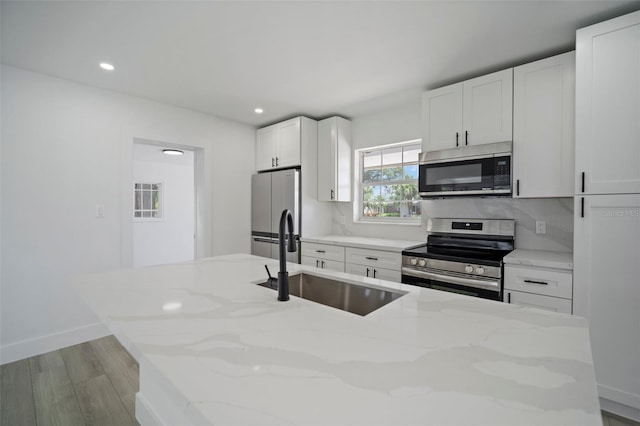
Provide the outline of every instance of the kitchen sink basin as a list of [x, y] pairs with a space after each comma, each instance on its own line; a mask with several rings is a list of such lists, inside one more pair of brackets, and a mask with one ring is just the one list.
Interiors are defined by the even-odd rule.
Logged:
[[[364, 316], [372, 312], [406, 294], [406, 292], [369, 287], [331, 279], [304, 273], [289, 276], [289, 294], [295, 296], [359, 315]], [[277, 290], [277, 279], [257, 283], [258, 285]]]

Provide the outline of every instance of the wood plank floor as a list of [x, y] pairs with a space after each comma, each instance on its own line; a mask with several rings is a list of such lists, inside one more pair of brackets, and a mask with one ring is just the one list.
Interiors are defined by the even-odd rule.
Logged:
[[[137, 363], [112, 335], [103, 338], [0, 366], [0, 392], [0, 426], [27, 425], [93, 426], [106, 425], [120, 426], [136, 425], [134, 405], [135, 395], [139, 388], [139, 368]], [[603, 426], [640, 426], [640, 423], [602, 411]]]
[[58, 425], [62, 426], [107, 425], [122, 426], [139, 424], [135, 418], [134, 404], [135, 394], [139, 388], [139, 368], [137, 363], [112, 335], [103, 338], [4, 365], [0, 369], [0, 404], [1, 410], [0, 425]]

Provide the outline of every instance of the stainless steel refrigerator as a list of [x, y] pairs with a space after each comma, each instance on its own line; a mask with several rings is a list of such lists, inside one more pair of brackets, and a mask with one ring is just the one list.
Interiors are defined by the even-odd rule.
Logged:
[[251, 254], [274, 259], [279, 259], [278, 242], [279, 222], [283, 210], [287, 209], [291, 211], [293, 218], [295, 236], [297, 240], [297, 252], [287, 253], [287, 262], [300, 263], [300, 244], [299, 240], [300, 234], [300, 169], [289, 169], [271, 172], [264, 172], [252, 176], [252, 213]]

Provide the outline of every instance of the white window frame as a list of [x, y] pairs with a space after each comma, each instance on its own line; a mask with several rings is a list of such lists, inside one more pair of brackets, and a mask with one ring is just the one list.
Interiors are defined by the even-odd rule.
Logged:
[[[372, 147], [363, 148], [355, 150], [354, 161], [354, 192], [355, 194], [353, 206], [353, 219], [355, 223], [409, 225], [421, 225], [422, 220], [421, 216], [408, 218], [396, 217], [375, 217], [363, 216], [363, 187], [372, 185], [363, 184], [362, 180], [363, 170], [363, 154], [366, 152], [389, 149], [394, 149], [411, 145], [421, 145], [421, 138], [412, 140]], [[417, 179], [392, 181], [393, 183], [402, 184], [418, 184], [418, 177]]]
[[[165, 188], [165, 184], [163, 180], [157, 179], [140, 179], [134, 181], [133, 188], [133, 212], [132, 214], [134, 222], [160, 222], [165, 220], [164, 196]], [[141, 211], [152, 211], [156, 209], [149, 210], [141, 209], [137, 210], [135, 207], [136, 189], [136, 184], [145, 184], [158, 185], [159, 208], [157, 210], [160, 216], [154, 217], [135, 217], [136, 212]]]

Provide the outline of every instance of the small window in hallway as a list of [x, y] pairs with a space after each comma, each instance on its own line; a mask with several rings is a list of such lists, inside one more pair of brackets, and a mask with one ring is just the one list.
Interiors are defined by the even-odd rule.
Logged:
[[162, 219], [162, 183], [134, 183], [134, 219], [139, 219], [143, 220], [148, 219]]

